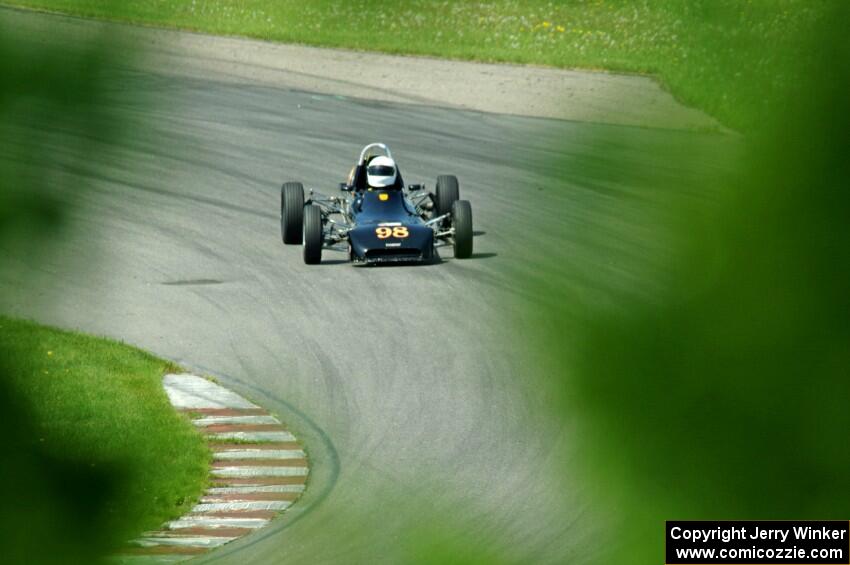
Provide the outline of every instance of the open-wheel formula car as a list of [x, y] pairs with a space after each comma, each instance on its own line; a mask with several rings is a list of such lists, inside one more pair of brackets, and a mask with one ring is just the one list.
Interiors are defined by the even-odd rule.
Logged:
[[347, 181], [339, 185], [342, 196], [322, 196], [311, 190], [306, 195], [301, 182], [285, 182], [281, 190], [281, 228], [283, 242], [287, 244], [303, 244], [303, 260], [308, 264], [320, 264], [324, 248], [347, 252], [351, 262], [367, 264], [434, 261], [437, 257], [436, 247], [452, 245], [455, 258], [467, 258], [472, 255], [473, 243], [472, 214], [470, 202], [459, 199], [459, 185], [456, 177], [449, 175], [438, 176], [434, 192], [428, 192], [422, 184], [404, 185], [401, 174], [386, 144], [374, 143], [363, 148], [356, 166], [352, 169]]

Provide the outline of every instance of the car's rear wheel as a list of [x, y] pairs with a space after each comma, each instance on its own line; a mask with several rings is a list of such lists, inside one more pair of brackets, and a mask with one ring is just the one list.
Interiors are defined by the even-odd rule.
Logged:
[[303, 256], [305, 264], [317, 264], [321, 262], [322, 249], [323, 245], [323, 229], [320, 209], [316, 206], [312, 205], [303, 206]]
[[472, 255], [473, 247], [473, 223], [471, 206], [468, 200], [456, 200], [452, 207], [452, 225], [454, 229], [454, 257], [459, 259], [468, 258]]
[[296, 182], [288, 182], [283, 184], [281, 191], [281, 229], [283, 242], [286, 244], [298, 244], [302, 242], [302, 231], [304, 208], [304, 193], [303, 184]]
[[453, 204], [459, 199], [459, 186], [458, 179], [452, 175], [442, 175], [437, 178], [435, 193], [436, 200], [435, 205], [435, 216], [440, 216], [451, 212]]

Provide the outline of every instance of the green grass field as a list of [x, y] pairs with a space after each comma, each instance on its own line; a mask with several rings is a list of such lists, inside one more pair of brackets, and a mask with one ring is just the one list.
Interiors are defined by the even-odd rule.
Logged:
[[116, 20], [297, 43], [475, 60], [536, 64], [567, 68], [584, 68], [655, 74], [680, 100], [709, 112], [730, 127], [747, 130], [757, 127], [770, 110], [771, 94], [782, 89], [790, 78], [787, 61], [805, 59], [805, 49], [799, 40], [822, 16], [827, 0], [646, 0], [629, 2], [613, 0], [565, 0], [558, 2], [538, 0], [494, 0], [478, 2], [426, 0], [385, 1], [373, 0], [311, 0], [149, 0], [141, 2], [115, 2], [108, 0], [2, 0], [6, 4]]
[[0, 316], [0, 346], [17, 400], [31, 415], [39, 448], [56, 460], [71, 461], [80, 468], [101, 469], [119, 482], [107, 491], [103, 509], [116, 535], [136, 535], [142, 531], [159, 527], [166, 519], [178, 516], [188, 510], [204, 488], [208, 472], [209, 452], [202, 437], [185, 418], [173, 410], [161, 386], [161, 376], [175, 367], [142, 351], [119, 343]]

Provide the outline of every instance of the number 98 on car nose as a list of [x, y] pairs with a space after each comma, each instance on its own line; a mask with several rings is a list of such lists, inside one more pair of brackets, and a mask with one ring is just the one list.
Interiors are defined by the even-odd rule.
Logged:
[[409, 237], [409, 232], [407, 226], [398, 226], [394, 227], [382, 226], [375, 229], [376, 236], [380, 239], [386, 239], [391, 237], [399, 239], [403, 239]]

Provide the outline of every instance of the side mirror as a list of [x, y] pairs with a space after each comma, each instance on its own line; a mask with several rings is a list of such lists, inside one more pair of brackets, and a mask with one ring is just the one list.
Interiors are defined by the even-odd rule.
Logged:
[[353, 186], [350, 185], [346, 183], [341, 183], [340, 182], [339, 187], [340, 190], [345, 192], [349, 192], [353, 190]]
[[408, 190], [411, 191], [416, 191], [420, 190], [424, 188], [424, 184], [412, 184], [408, 185]]

